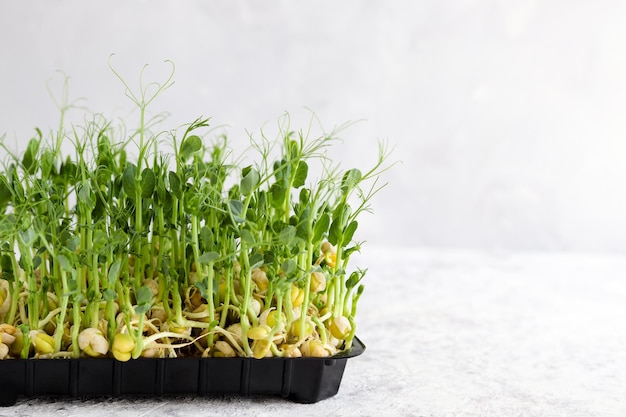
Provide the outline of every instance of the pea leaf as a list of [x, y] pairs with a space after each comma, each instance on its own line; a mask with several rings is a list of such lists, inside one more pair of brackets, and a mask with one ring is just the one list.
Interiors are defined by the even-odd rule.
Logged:
[[37, 255], [32, 259], [33, 263], [33, 269], [36, 269], [41, 265], [42, 261], [41, 256]]
[[152, 297], [152, 290], [146, 286], [142, 286], [136, 291], [135, 295], [137, 304], [141, 306], [142, 305], [149, 305], [151, 301]]
[[8, 234], [13, 232], [15, 225], [17, 220], [14, 214], [10, 214], [6, 215], [0, 216], [0, 233], [4, 236], [8, 235]]
[[73, 236], [68, 239], [66, 245], [69, 250], [73, 252], [77, 250], [79, 248], [80, 244], [80, 237], [78, 236]]
[[256, 241], [254, 236], [252, 232], [248, 229], [242, 229], [241, 232], [241, 239], [246, 243], [250, 245], [254, 245]]
[[305, 161], [300, 161], [297, 166], [293, 182], [293, 186], [294, 188], [298, 188], [304, 185], [308, 174], [308, 166]]
[[[78, 282], [74, 276], [68, 278], [67, 283], [68, 291], [68, 295], [77, 293], [78, 286]], [[80, 294], [75, 295], [81, 299]], [[77, 300], [75, 301], [79, 301], [81, 300]]]
[[214, 241], [214, 235], [212, 231], [207, 226], [203, 226], [200, 230], [200, 241], [202, 249], [206, 251], [211, 251], [214, 247], [215, 246]]
[[61, 269], [62, 270], [68, 272], [72, 270], [73, 269], [69, 260], [65, 255], [59, 255], [57, 258], [57, 262], [58, 262]]
[[358, 222], [354, 219], [346, 228], [344, 231], [342, 240], [342, 244], [348, 244], [352, 239], [355, 232], [358, 227]]
[[23, 186], [14, 164], [9, 167], [9, 169], [6, 177], [11, 179], [11, 187], [9, 187], [13, 189], [13, 194], [18, 203], [23, 202], [25, 198], [25, 194]]
[[12, 194], [10, 189], [8, 185], [8, 181], [4, 175], [0, 175], [0, 207], [6, 206], [11, 200], [12, 198]]
[[286, 259], [281, 265], [281, 269], [287, 276], [291, 275], [296, 271], [297, 265], [294, 259]]
[[283, 203], [285, 199], [287, 191], [281, 184], [275, 183], [270, 188], [271, 201], [271, 205], [275, 208], [282, 208]]
[[168, 175], [169, 183], [171, 192], [179, 199], [183, 196], [182, 195], [181, 181], [179, 177], [176, 172], [170, 171]]
[[[32, 138], [28, 144], [22, 160], [22, 164], [27, 171], [32, 174], [36, 171], [38, 159], [37, 160], [37, 155], [40, 143], [40, 139]], [[38, 134], [41, 139], [41, 131], [37, 130]]]
[[195, 282], [194, 285], [199, 291], [202, 298], [208, 299], [209, 298], [208, 287], [206, 283], [202, 281], [197, 281], [199, 282]]
[[3, 254], [0, 258], [0, 267], [2, 271], [3, 277], [5, 273], [14, 271], [13, 270], [12, 262], [10, 256], [6, 254]]
[[142, 304], [140, 304], [135, 307], [135, 309], [134, 309], [136, 314], [143, 314], [147, 313], [150, 308], [150, 304], [146, 303]]
[[96, 201], [95, 196], [92, 190], [91, 184], [87, 181], [82, 181], [78, 186], [78, 198], [79, 202], [89, 209], [93, 209], [96, 205]]
[[293, 225], [289, 225], [283, 229], [279, 232], [278, 239], [281, 243], [288, 244], [289, 244], [293, 241], [296, 236], [296, 227], [292, 226]]
[[229, 200], [228, 205], [230, 212], [233, 217], [234, 221], [237, 223], [243, 223], [245, 220], [242, 216], [243, 211], [244, 207], [242, 202], [238, 200]]
[[68, 181], [73, 182], [72, 180], [76, 177], [77, 167], [75, 163], [71, 160], [69, 156], [68, 157], [65, 162], [61, 165], [59, 174]]
[[328, 240], [332, 245], [337, 245], [337, 244], [341, 237], [341, 224], [340, 218], [335, 218], [331, 224], [329, 231]]
[[128, 236], [123, 230], [119, 229], [118, 229], [112, 234], [111, 239], [111, 243], [115, 246], [124, 246], [128, 244], [128, 240], [129, 240]]
[[108, 275], [107, 277], [109, 286], [114, 286], [119, 276], [120, 271], [122, 266], [121, 261], [117, 260], [117, 261], [113, 262], [109, 268]]
[[315, 222], [313, 232], [313, 237], [312, 241], [317, 242], [321, 240], [323, 236], [328, 230], [330, 223], [330, 217], [327, 213], [323, 213], [317, 221]]
[[309, 206], [310, 196], [311, 193], [309, 188], [303, 188], [300, 190], [299, 197], [299, 204], [303, 206]]
[[275, 256], [274, 252], [272, 250], [268, 250], [263, 252], [263, 263], [266, 264], [271, 264], [274, 262]]
[[32, 226], [30, 228], [25, 231], [21, 232], [20, 231], [20, 236], [23, 241], [27, 246], [31, 246], [32, 248], [32, 245], [37, 237], [37, 235]]
[[107, 289], [102, 292], [102, 293], [104, 301], [113, 301], [117, 299], [117, 293], [115, 290], [111, 289]]
[[107, 233], [103, 230], [98, 229], [94, 232], [93, 241], [93, 249], [98, 253], [105, 247], [108, 242], [109, 237]]
[[220, 257], [219, 253], [215, 252], [204, 252], [197, 260], [199, 263], [208, 265], [209, 264], [215, 262]]
[[264, 257], [263, 254], [257, 252], [250, 256], [249, 260], [250, 264], [250, 269], [254, 269], [263, 265], [264, 261]]
[[154, 172], [150, 168], [146, 168], [142, 171], [141, 180], [141, 197], [145, 199], [149, 198], [153, 195], [156, 184], [156, 178]]
[[135, 200], [137, 191], [136, 177], [137, 167], [133, 164], [128, 164], [124, 170], [122, 180], [123, 188], [126, 194], [129, 198]]
[[362, 178], [362, 174], [360, 170], [356, 169], [349, 169], [344, 175], [342, 179], [342, 183], [341, 188], [344, 193], [351, 189], [355, 187]]
[[200, 197], [197, 193], [193, 192], [194, 193], [185, 193], [184, 198], [183, 204], [185, 209], [188, 214], [197, 215], [199, 214], [200, 204]]
[[248, 171], [243, 177], [240, 184], [240, 190], [243, 196], [247, 196], [252, 193], [258, 184], [260, 180], [260, 176], [258, 171], [252, 168], [248, 170]]
[[193, 135], [186, 138], [185, 140], [181, 145], [180, 151], [180, 155], [183, 160], [187, 160], [190, 156], [198, 151], [202, 148], [202, 140], [197, 135]]

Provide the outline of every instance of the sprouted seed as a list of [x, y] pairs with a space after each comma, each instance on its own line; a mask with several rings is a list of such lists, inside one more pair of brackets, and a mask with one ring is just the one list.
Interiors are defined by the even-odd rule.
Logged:
[[[377, 162], [367, 172], [354, 168], [343, 171], [329, 157], [329, 149], [344, 126], [312, 138], [311, 126], [299, 132], [290, 128], [288, 115], [280, 119], [277, 139], [249, 136], [256, 162], [245, 165], [234, 159], [225, 134], [209, 141], [209, 119], [199, 118], [177, 130], [153, 132], [161, 118], [149, 119], [146, 110], [156, 97], [172, 85], [174, 66], [165, 82], [145, 84], [142, 79], [137, 92], [111, 67], [139, 111], [139, 127], [130, 129], [122, 122], [87, 115], [84, 126], [65, 126], [64, 121], [73, 104], [63, 101], [59, 106], [61, 115], [58, 129], [46, 137], [39, 129], [21, 154], [14, 153], [0, 140], [6, 155], [0, 179], [0, 359], [110, 357], [123, 361], [141, 357], [326, 357], [350, 348], [356, 331], [357, 302], [363, 290], [361, 282], [367, 270], [349, 265], [350, 256], [361, 249], [362, 243], [354, 239], [361, 213], [370, 211], [370, 200], [382, 187], [378, 177], [391, 165], [384, 165], [390, 152], [381, 144]], [[65, 155], [62, 150], [67, 143], [73, 144], [73, 154]], [[319, 179], [311, 178], [314, 168], [323, 173]], [[67, 79], [63, 96], [67, 97]]]

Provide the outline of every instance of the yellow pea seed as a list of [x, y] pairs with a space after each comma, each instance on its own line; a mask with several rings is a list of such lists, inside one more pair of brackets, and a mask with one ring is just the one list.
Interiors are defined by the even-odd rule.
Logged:
[[269, 326], [265, 325], [258, 325], [260, 326], [253, 327], [248, 330], [247, 335], [248, 338], [254, 340], [259, 340], [267, 338], [271, 329]]
[[40, 354], [49, 354], [54, 352], [54, 339], [49, 335], [41, 331], [31, 331], [31, 339], [33, 342], [36, 352]]
[[16, 328], [16, 332], [12, 335], [15, 337], [15, 341], [9, 346], [11, 355], [15, 356], [19, 355], [22, 350], [24, 347], [24, 341], [23, 334], [20, 330]]
[[163, 307], [161, 303], [160, 305], [156, 305], [151, 308], [149, 312], [149, 317], [152, 319], [157, 319], [162, 323], [166, 321], [168, 316], [167, 315], [164, 308]]
[[258, 293], [262, 294], [268, 291], [267, 290], [269, 285], [269, 281], [267, 277], [266, 272], [259, 268], [255, 268], [251, 273], [251, 277], [253, 281], [256, 285], [258, 289]]
[[6, 323], [2, 323], [1, 325], [0, 323], [0, 332], [3, 333], [13, 334], [17, 332], [19, 330], [14, 326]]
[[251, 299], [250, 304], [251, 309], [256, 317], [258, 317], [261, 311], [262, 306], [260, 301], [258, 299], [254, 298]]
[[271, 342], [267, 340], [255, 340], [252, 345], [253, 357], [257, 359], [260, 359], [270, 355]]
[[284, 344], [280, 346], [283, 353], [285, 357], [289, 357], [293, 358], [298, 357], [302, 357], [302, 353], [301, 351], [296, 345], [292, 344]]
[[324, 254], [325, 254], [332, 251], [333, 250], [333, 246], [328, 241], [324, 241], [321, 246], [321, 249]]
[[132, 356], [130, 352], [125, 353], [121, 352], [113, 351], [114, 358], [121, 362], [125, 362], [131, 359]]
[[189, 327], [180, 326], [174, 323], [170, 322], [166, 323], [162, 326], [162, 330], [187, 336], [191, 334], [191, 328]]
[[8, 312], [10, 308], [11, 301], [11, 297], [9, 291], [9, 286], [8, 281], [4, 280], [5, 279], [0, 279], [0, 314], [4, 314]]
[[314, 357], [327, 357], [331, 355], [325, 348], [321, 341], [317, 340], [311, 340], [303, 343], [302, 348], [303, 352], [303, 356]]
[[95, 357], [106, 355], [109, 349], [109, 344], [101, 331], [95, 328], [87, 328], [80, 332], [78, 339], [79, 348], [88, 356]]
[[135, 346], [135, 342], [129, 334], [123, 333], [119, 333], [114, 336], [113, 344], [111, 349], [114, 357], [118, 360], [123, 362], [127, 361], [131, 358], [131, 354]]
[[325, 255], [324, 259], [326, 264], [332, 268], [334, 268], [336, 265], [336, 253], [334, 252], [330, 252], [326, 254]]
[[316, 271], [312, 273], [311, 272], [310, 289], [313, 292], [318, 292], [323, 291], [326, 287], [326, 279], [325, 275], [321, 272], [320, 271]]
[[9, 324], [4, 323], [0, 325], [0, 341], [8, 346], [14, 343], [16, 339], [17, 328]]
[[15, 342], [16, 338], [14, 335], [6, 333], [0, 333], [0, 342], [7, 345], [7, 346], [10, 345]]
[[9, 348], [6, 344], [2, 343], [0, 343], [0, 360], [4, 359], [8, 356], [9, 352]]
[[300, 321], [296, 319], [292, 324], [290, 328], [290, 334], [300, 339], [308, 338], [312, 334], [314, 329], [313, 324], [309, 321], [305, 321], [304, 330], [304, 334], [301, 334], [301, 330]]
[[292, 307], [298, 307], [303, 303], [304, 299], [304, 290], [300, 288], [295, 285], [294, 284], [291, 288], [291, 297]]
[[277, 310], [265, 310], [261, 315], [260, 320], [262, 324], [266, 324], [271, 328], [275, 327], [277, 323], [281, 324], [279, 330], [284, 328], [284, 323], [286, 322], [286, 318], [285, 314], [281, 312], [279, 316]]
[[[194, 309], [203, 304], [205, 302], [204, 301], [200, 292], [200, 291], [195, 288], [197, 287], [189, 287], [187, 293], [186, 300], [185, 300], [188, 305], [193, 309]], [[191, 281], [191, 276], [190, 279]]]
[[343, 340], [349, 335], [352, 329], [350, 322], [345, 316], [339, 316], [331, 319], [330, 329], [331, 333], [334, 337], [338, 339]]

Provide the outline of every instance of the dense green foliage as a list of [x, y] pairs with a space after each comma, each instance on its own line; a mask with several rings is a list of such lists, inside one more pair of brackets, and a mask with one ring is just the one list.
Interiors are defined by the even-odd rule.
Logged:
[[[10, 154], [0, 175], [0, 358], [113, 356], [120, 360], [147, 356], [327, 356], [350, 347], [356, 330], [355, 317], [365, 269], [348, 269], [350, 256], [361, 247], [354, 239], [359, 214], [369, 210], [369, 199], [382, 187], [376, 184], [388, 153], [381, 145], [378, 162], [367, 173], [357, 169], [342, 170], [327, 156], [339, 130], [313, 138], [307, 133], [290, 129], [287, 116], [280, 119], [278, 137], [274, 140], [249, 138], [256, 162], [242, 167], [233, 161], [227, 136], [207, 140], [208, 119], [200, 118], [178, 130], [154, 133], [145, 119], [147, 105], [172, 84], [171, 76], [162, 84], [152, 83], [135, 95], [121, 77], [127, 94], [140, 110], [139, 127], [124, 137], [126, 129], [100, 116], [90, 117], [83, 126], [66, 129], [63, 121], [69, 105], [62, 104], [60, 129], [45, 139], [40, 130], [20, 155]], [[75, 154], [63, 156], [62, 147], [69, 141]], [[321, 178], [311, 179], [313, 168], [322, 173]]]

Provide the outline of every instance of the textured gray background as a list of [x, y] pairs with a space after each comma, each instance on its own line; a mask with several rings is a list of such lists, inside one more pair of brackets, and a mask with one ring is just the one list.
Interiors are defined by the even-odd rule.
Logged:
[[116, 53], [113, 63], [135, 86], [140, 68], [148, 62], [147, 78], [162, 76], [165, 58], [177, 62], [176, 85], [154, 103], [153, 112], [170, 111], [168, 129], [202, 116], [211, 116], [215, 125], [227, 125], [236, 150], [246, 146], [246, 130], [274, 129], [277, 117], [289, 110], [295, 127], [306, 125], [312, 108], [327, 128], [350, 120], [367, 119], [346, 131], [335, 155], [346, 166], [365, 166], [375, 159], [377, 140], [386, 139], [397, 147], [393, 158], [404, 161], [383, 177], [390, 184], [374, 202], [375, 215], [363, 218], [357, 238], [369, 241], [359, 265], [370, 269], [359, 315], [359, 335], [369, 348], [363, 356], [349, 361], [338, 397], [308, 407], [270, 398], [241, 398], [91, 401], [27, 400], [10, 409], [0, 409], [0, 415], [219, 415], [562, 416], [626, 416], [625, 296], [626, 240], [626, 140], [626, 3], [615, 0], [565, 0], [335, 1], [107, 1], [95, 2], [45, 0], [0, 3], [0, 132], [6, 132], [6, 143], [19, 149], [37, 127], [56, 126], [57, 115], [45, 87], [47, 80], [58, 91], [61, 70], [71, 76], [70, 94], [91, 110], [136, 121], [121, 87], [106, 67], [109, 53]]
[[391, 184], [374, 206], [377, 214], [366, 219], [361, 238], [386, 244], [423, 246], [626, 252], [626, 163], [626, 117], [626, 3], [616, 0], [537, 1], [479, 0], [417, 1], [249, 1], [42, 1], [1, 2], [0, 9], [0, 132], [6, 132], [9, 145], [29, 138], [34, 128], [56, 126], [57, 114], [44, 86], [49, 78], [58, 92], [60, 69], [71, 77], [71, 97], [85, 97], [90, 110], [126, 118], [132, 126], [135, 120], [120, 85], [107, 68], [108, 55], [115, 52], [114, 64], [135, 86], [141, 66], [151, 64], [146, 77], [157, 79], [165, 68], [161, 61], [171, 59], [177, 64], [176, 85], [154, 104], [152, 112], [169, 111], [168, 129], [202, 116], [211, 116], [215, 125], [226, 124], [235, 145], [246, 143], [246, 129], [257, 132], [262, 125], [274, 128], [277, 116], [289, 110], [295, 127], [304, 126], [312, 108], [327, 129], [348, 120], [367, 119], [345, 132], [339, 155], [346, 166], [367, 166], [374, 158], [378, 139], [386, 139], [396, 146], [395, 158], [404, 162], [384, 177]]

